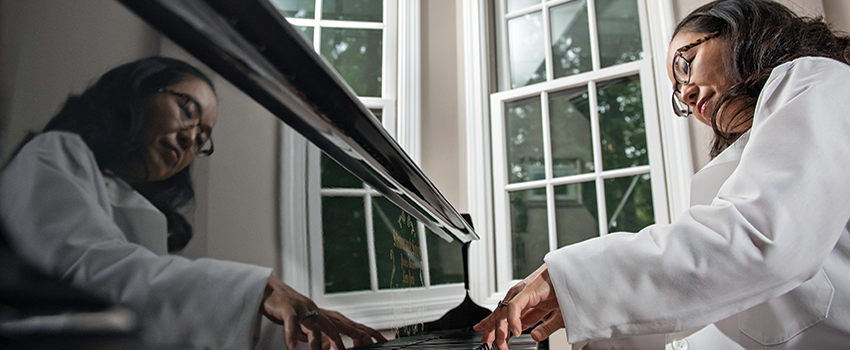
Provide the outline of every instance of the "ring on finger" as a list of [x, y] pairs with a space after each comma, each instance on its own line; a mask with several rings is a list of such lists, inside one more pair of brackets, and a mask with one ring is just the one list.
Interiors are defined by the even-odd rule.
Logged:
[[501, 299], [498, 303], [498, 308], [505, 307], [507, 307], [509, 304], [509, 302], [502, 300]]
[[316, 310], [312, 310], [307, 312], [300, 317], [299, 323], [301, 323], [308, 318], [316, 317], [318, 316], [318, 312]]

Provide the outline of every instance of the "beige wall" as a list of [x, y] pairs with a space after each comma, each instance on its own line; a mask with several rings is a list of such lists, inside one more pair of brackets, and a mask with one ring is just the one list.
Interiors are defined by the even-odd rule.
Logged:
[[422, 157], [421, 166], [424, 172], [440, 191], [459, 212], [467, 212], [466, 167], [466, 132], [463, 99], [463, 70], [462, 23], [461, 2], [453, 0], [427, 0], [421, 2], [421, 46], [422, 58], [421, 83], [422, 113], [421, 136]]
[[0, 87], [0, 118], [2, 122], [2, 140], [0, 154], [4, 160], [28, 130], [40, 130], [50, 117], [57, 112], [60, 105], [71, 91], [79, 92], [108, 69], [121, 63], [157, 53], [158, 34], [114, 0], [59, 1], [47, 0], [0, 0]]
[[835, 29], [845, 32], [850, 33], [850, 1], [844, 0], [823, 0], [823, 11], [827, 20], [832, 23]]

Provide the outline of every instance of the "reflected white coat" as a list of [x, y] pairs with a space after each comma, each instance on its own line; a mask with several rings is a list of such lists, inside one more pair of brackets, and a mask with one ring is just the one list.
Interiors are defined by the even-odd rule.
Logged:
[[152, 342], [196, 348], [248, 349], [257, 341], [260, 318], [259, 309], [266, 282], [271, 272], [268, 268], [210, 259], [191, 260], [166, 254], [166, 217], [137, 192], [118, 178], [101, 173], [90, 150], [78, 135], [65, 132], [48, 132], [33, 139], [18, 153], [0, 178], [0, 214], [7, 229], [12, 246], [37, 267], [78, 287], [117, 303], [125, 304], [139, 312], [144, 339]]

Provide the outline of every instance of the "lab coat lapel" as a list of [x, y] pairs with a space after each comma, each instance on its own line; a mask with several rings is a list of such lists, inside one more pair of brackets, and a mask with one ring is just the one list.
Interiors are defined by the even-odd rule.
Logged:
[[138, 244], [152, 251], [158, 255], [167, 255], [167, 221], [164, 215], [144, 197], [123, 181], [117, 178], [106, 176], [105, 181], [108, 189], [115, 223], [123, 232], [129, 242]]
[[747, 132], [692, 177], [690, 205], [710, 205], [713, 199], [717, 194], [723, 183], [727, 180], [737, 167], [740, 161], [743, 150], [746, 145], [749, 138], [749, 132]]

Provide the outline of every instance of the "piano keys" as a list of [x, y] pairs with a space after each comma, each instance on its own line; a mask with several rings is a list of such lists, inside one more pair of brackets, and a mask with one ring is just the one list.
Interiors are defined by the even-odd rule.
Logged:
[[[489, 350], [493, 349], [490, 345], [479, 342], [482, 336], [481, 333], [461, 331], [440, 331], [420, 335], [398, 338], [382, 344], [375, 344], [352, 348], [360, 350], [365, 349], [388, 350]], [[523, 334], [519, 337], [513, 337], [508, 341], [509, 349], [514, 350], [548, 350], [548, 342], [544, 342], [538, 343], [531, 338], [530, 334]]]

